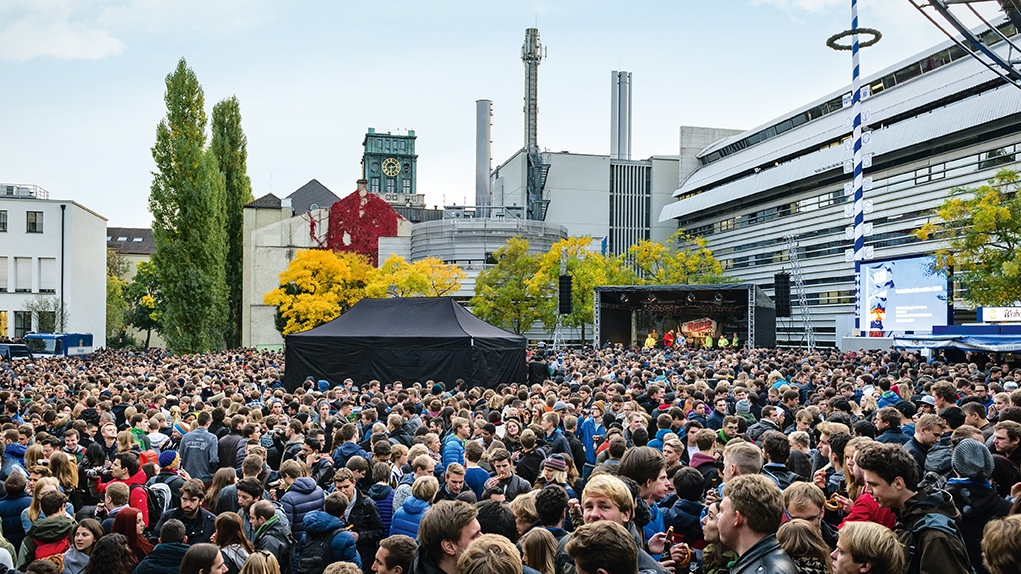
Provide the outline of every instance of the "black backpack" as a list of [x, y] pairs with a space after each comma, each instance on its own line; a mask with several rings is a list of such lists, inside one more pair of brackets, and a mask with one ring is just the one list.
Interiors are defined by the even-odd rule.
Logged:
[[331, 541], [345, 528], [337, 528], [326, 533], [314, 536], [310, 535], [306, 532], [306, 538], [297, 560], [294, 574], [322, 574], [327, 565], [331, 563]]

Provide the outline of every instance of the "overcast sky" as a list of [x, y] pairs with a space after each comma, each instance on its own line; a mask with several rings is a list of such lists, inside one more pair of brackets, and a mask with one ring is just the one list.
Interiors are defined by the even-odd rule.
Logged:
[[[204, 87], [207, 114], [218, 100], [237, 95], [248, 140], [248, 169], [255, 197], [271, 192], [282, 198], [315, 177], [341, 197], [353, 190], [360, 173], [361, 144], [368, 126], [380, 132], [416, 130], [419, 172], [418, 188], [430, 205], [463, 202], [474, 197], [475, 100], [494, 100], [493, 164], [500, 164], [523, 145], [523, 66], [519, 56], [525, 28], [537, 26], [548, 55], [539, 68], [539, 145], [550, 150], [597, 154], [609, 153], [610, 71], [633, 72], [633, 159], [677, 154], [679, 125], [749, 129], [850, 84], [850, 54], [827, 49], [825, 39], [850, 26], [850, 0], [544, 0], [391, 0], [387, 2], [248, 0], [0, 0], [0, 182], [38, 185], [50, 191], [51, 198], [75, 200], [108, 218], [110, 226], [149, 227], [147, 203], [154, 165], [151, 154], [157, 124], [165, 114], [164, 79], [184, 56]], [[859, 0], [860, 26], [881, 29], [884, 40], [861, 53], [863, 74], [875, 72], [946, 40], [907, 0]], [[983, 4], [985, 14], [996, 15], [996, 2]]]

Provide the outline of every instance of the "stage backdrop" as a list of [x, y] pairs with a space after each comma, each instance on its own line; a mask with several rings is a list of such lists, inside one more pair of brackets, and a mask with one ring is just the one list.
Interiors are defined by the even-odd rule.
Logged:
[[758, 286], [748, 283], [741, 284], [642, 286], [600, 286], [595, 288], [594, 312], [597, 344], [601, 346], [607, 342], [636, 346], [642, 345], [648, 333], [655, 328], [660, 343], [664, 332], [670, 329], [678, 330], [684, 323], [713, 321], [716, 326], [715, 338], [724, 333], [731, 340], [736, 333], [740, 346], [773, 347], [776, 343], [776, 316], [774, 303]]
[[526, 382], [525, 338], [493, 326], [477, 318], [450, 297], [438, 298], [395, 298], [362, 300], [337, 319], [308, 331], [287, 336], [284, 386], [293, 391], [309, 376], [337, 384], [350, 377], [358, 386], [374, 379], [387, 383], [400, 379], [405, 385], [431, 380], [444, 383], [449, 390], [458, 378], [464, 379], [469, 387], [482, 386], [491, 388], [502, 382]]

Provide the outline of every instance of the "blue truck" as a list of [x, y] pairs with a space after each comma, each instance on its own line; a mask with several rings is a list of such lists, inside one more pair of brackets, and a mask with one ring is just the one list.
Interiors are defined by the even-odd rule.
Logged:
[[71, 357], [92, 355], [93, 351], [93, 335], [80, 333], [30, 333], [25, 335], [25, 342], [34, 356], [46, 355]]

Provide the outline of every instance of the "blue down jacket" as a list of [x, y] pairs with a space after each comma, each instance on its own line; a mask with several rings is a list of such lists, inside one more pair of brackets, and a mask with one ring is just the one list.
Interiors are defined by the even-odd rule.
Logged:
[[298, 477], [281, 498], [281, 506], [291, 527], [291, 532], [295, 540], [300, 540], [300, 536], [304, 529], [303, 520], [304, 516], [310, 512], [323, 509], [325, 497], [323, 490], [309, 477]]
[[390, 534], [391, 536], [401, 534], [416, 538], [421, 520], [425, 513], [430, 507], [428, 503], [413, 496], [406, 499], [401, 507], [394, 514]]
[[[300, 548], [304, 548], [309, 536], [326, 536], [329, 532], [346, 526], [343, 520], [324, 511], [314, 511], [306, 514], [303, 520], [303, 531]], [[349, 532], [341, 530], [332, 540], [330, 544], [331, 555], [330, 563], [340, 561], [353, 563], [361, 567], [362, 563], [360, 556], [357, 551], [355, 537]], [[295, 558], [300, 558], [300, 551]]]

